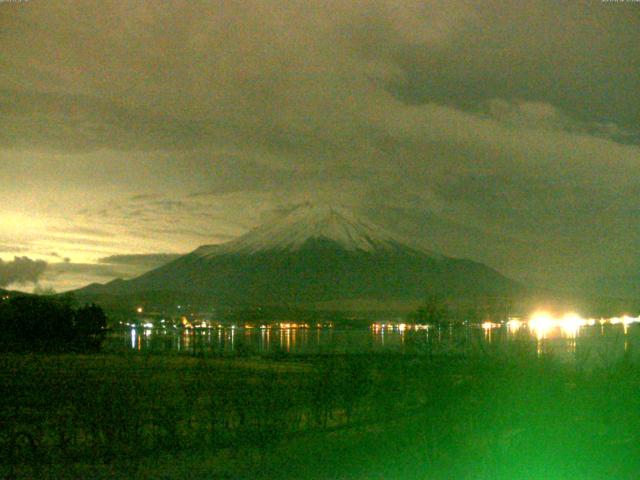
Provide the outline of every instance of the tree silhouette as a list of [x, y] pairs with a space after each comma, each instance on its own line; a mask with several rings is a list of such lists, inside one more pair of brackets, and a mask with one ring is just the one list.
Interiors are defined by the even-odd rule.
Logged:
[[411, 316], [412, 321], [421, 324], [431, 324], [435, 325], [445, 323], [450, 320], [451, 314], [449, 307], [445, 299], [440, 296], [434, 294], [428, 296], [425, 300], [422, 306], [417, 309]]
[[94, 304], [90, 304], [80, 308], [75, 311], [73, 317], [73, 324], [78, 342], [82, 343], [87, 348], [93, 350], [98, 350], [106, 335], [107, 322], [107, 318], [102, 308]]
[[27, 351], [95, 350], [97, 350], [103, 341], [106, 330], [106, 317], [100, 306], [92, 305], [76, 308], [73, 299], [67, 296], [57, 297], [30, 295], [17, 295], [0, 302], [0, 350]]

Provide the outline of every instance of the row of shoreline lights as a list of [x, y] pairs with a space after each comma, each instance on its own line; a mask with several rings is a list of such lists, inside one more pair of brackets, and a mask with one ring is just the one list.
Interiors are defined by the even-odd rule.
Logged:
[[[538, 339], [544, 338], [555, 329], [560, 329], [565, 336], [575, 337], [582, 326], [592, 326], [597, 323], [601, 325], [608, 324], [612, 325], [623, 324], [626, 333], [628, 326], [634, 323], [640, 323], [640, 317], [632, 317], [627, 315], [605, 319], [584, 318], [574, 312], [567, 313], [560, 317], [555, 317], [547, 311], [536, 311], [530, 316], [528, 321], [522, 321], [517, 318], [510, 318], [506, 323], [509, 333], [515, 333], [526, 325], [531, 332], [535, 334]], [[399, 323], [401, 324], [390, 323], [386, 324], [375, 323], [370, 326], [375, 332], [384, 332], [385, 329], [392, 330], [396, 329], [400, 331], [428, 329], [429, 325]], [[309, 324], [303, 323], [278, 323], [272, 327], [283, 329], [310, 328]], [[192, 326], [183, 316], [183, 326], [190, 328], [215, 328], [215, 325], [211, 325], [204, 322]], [[503, 324], [486, 321], [481, 326], [487, 333], [494, 328], [499, 328]], [[319, 323], [315, 327], [320, 328], [332, 327], [332, 324]], [[260, 325], [259, 329], [270, 329], [273, 325]], [[144, 323], [144, 328], [153, 328], [153, 323]], [[244, 325], [245, 329], [255, 328], [255, 325]], [[139, 307], [135, 310], [139, 314], [143, 312], [143, 308]], [[225, 328], [220, 323], [217, 328]], [[230, 328], [237, 328], [233, 324]]]
[[[567, 313], [557, 318], [547, 311], [536, 311], [526, 320], [521, 320], [517, 318], [510, 318], [506, 323], [509, 333], [514, 334], [523, 327], [527, 327], [539, 339], [544, 338], [558, 328], [565, 336], [574, 337], [578, 334], [579, 329], [584, 326], [605, 325], [623, 325], [626, 334], [628, 326], [634, 323], [640, 323], [640, 317], [632, 317], [627, 315], [605, 319], [584, 318], [573, 312]], [[407, 330], [414, 330], [429, 329], [429, 325], [394, 323], [373, 323], [370, 328], [377, 333], [382, 333], [386, 330], [396, 330], [401, 333]], [[480, 325], [488, 334], [492, 329], [502, 327], [504, 323], [497, 323], [486, 321]]]
[[[575, 337], [578, 333], [581, 327], [607, 324], [612, 325], [622, 324], [626, 333], [628, 326], [634, 323], [640, 322], [640, 317], [632, 317], [627, 315], [605, 319], [584, 318], [574, 312], [566, 313], [559, 318], [546, 311], [535, 311], [529, 318], [529, 320], [524, 322], [515, 318], [510, 319], [507, 323], [507, 327], [510, 333], [516, 333], [522, 326], [526, 325], [531, 332], [535, 334], [538, 339], [544, 338], [554, 330], [558, 329], [566, 336], [571, 337]], [[499, 326], [490, 322], [486, 322], [481, 325], [486, 330]]]

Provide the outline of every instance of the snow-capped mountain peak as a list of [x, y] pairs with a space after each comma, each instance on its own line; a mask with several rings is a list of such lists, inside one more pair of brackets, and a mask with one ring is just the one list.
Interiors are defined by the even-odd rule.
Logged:
[[295, 207], [273, 222], [256, 227], [240, 237], [224, 244], [201, 247], [197, 252], [203, 256], [225, 253], [252, 253], [271, 250], [299, 250], [308, 240], [321, 239], [334, 242], [346, 250], [371, 252], [375, 250], [395, 248], [400, 242], [383, 229], [367, 221], [358, 218], [346, 209], [334, 206], [305, 203]]
[[205, 246], [132, 280], [90, 288], [87, 293], [117, 295], [157, 295], [164, 298], [167, 291], [198, 303], [204, 298], [216, 305], [244, 308], [248, 305], [300, 305], [306, 308], [319, 302], [347, 301], [346, 305], [355, 300], [366, 302], [391, 300], [405, 302], [420, 299], [431, 289], [463, 294], [471, 292], [497, 294], [514, 290], [518, 286], [488, 267], [468, 261], [446, 258], [398, 240], [389, 233], [339, 207], [303, 204], [227, 243]]

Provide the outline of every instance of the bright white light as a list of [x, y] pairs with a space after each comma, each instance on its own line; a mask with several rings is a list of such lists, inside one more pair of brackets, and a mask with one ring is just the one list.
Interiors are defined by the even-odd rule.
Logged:
[[520, 320], [516, 319], [510, 319], [507, 323], [507, 327], [509, 332], [513, 334], [514, 334], [522, 327], [522, 323]]
[[628, 329], [631, 324], [638, 321], [639, 320], [638, 318], [634, 318], [627, 315], [624, 315], [621, 319], [621, 323], [623, 324], [624, 332], [625, 336], [628, 332]]
[[131, 330], [131, 347], [134, 348], [136, 347], [136, 335], [137, 333], [134, 327]]
[[624, 315], [621, 319], [622, 323], [625, 325], [629, 325], [633, 323], [638, 321], [638, 319], [636, 318], [631, 317], [627, 315]]
[[536, 337], [539, 339], [545, 338], [549, 332], [554, 326], [554, 319], [548, 312], [544, 311], [538, 311], [533, 314], [530, 318], [528, 324], [530, 330], [535, 333]]
[[[546, 338], [554, 329], [559, 329], [560, 333], [565, 337], [574, 338], [578, 335], [580, 328], [587, 326], [593, 326], [597, 324], [603, 325], [607, 324], [614, 325], [623, 325], [626, 334], [630, 325], [640, 321], [640, 317], [633, 317], [628, 315], [624, 315], [619, 317], [603, 318], [596, 320], [592, 318], [586, 319], [574, 312], [566, 313], [561, 318], [555, 317], [545, 311], [537, 311], [532, 314], [528, 321], [528, 325], [531, 332], [535, 334], [538, 339]], [[507, 324], [511, 329], [511, 319]]]
[[573, 337], [577, 336], [579, 329], [586, 324], [586, 320], [581, 317], [575, 313], [566, 313], [562, 318], [559, 323], [561, 329], [564, 334], [569, 337]]

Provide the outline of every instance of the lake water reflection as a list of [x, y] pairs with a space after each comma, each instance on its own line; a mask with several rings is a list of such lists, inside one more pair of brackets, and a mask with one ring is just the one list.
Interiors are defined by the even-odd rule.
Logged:
[[626, 354], [636, 358], [640, 341], [640, 324], [608, 324], [582, 325], [573, 329], [557, 326], [542, 330], [533, 325], [519, 324], [505, 324], [460, 325], [456, 326], [420, 328], [404, 325], [384, 325], [374, 324], [370, 329], [324, 328], [266, 328], [222, 327], [206, 329], [148, 329], [134, 328], [112, 333], [104, 346], [109, 351], [127, 351], [199, 354], [275, 354], [281, 352], [293, 354], [322, 354], [390, 352], [428, 354], [452, 353], [499, 352], [515, 348], [535, 351], [538, 355], [549, 354], [567, 361], [577, 360], [583, 362], [607, 362], [616, 360]]

